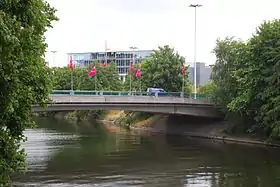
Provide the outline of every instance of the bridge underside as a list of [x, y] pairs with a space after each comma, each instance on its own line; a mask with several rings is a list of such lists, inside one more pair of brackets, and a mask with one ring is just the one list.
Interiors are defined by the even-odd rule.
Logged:
[[42, 108], [38, 106], [33, 106], [34, 112], [62, 111], [87, 110], [122, 110], [129, 111], [146, 112], [157, 113], [172, 114], [176, 114], [205, 117], [217, 118], [221, 118], [221, 114], [212, 106], [205, 105], [205, 106], [188, 105], [178, 104], [148, 104], [150, 105], [144, 104], [107, 104], [94, 103], [89, 104], [51, 104], [46, 107], [47, 108]]

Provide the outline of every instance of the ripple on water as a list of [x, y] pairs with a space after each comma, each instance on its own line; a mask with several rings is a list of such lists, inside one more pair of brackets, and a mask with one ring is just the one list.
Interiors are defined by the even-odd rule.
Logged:
[[28, 168], [27, 168], [29, 172], [36, 171], [42, 171], [46, 168], [47, 162], [48, 161], [53, 157], [53, 155], [60, 151], [61, 149], [67, 147], [67, 144], [70, 144], [74, 142], [80, 137], [74, 134], [64, 133], [57, 133], [57, 132], [53, 130], [43, 129], [26, 129], [28, 130], [24, 131], [24, 135], [27, 137], [27, 141], [22, 143], [22, 146], [27, 154], [27, 158], [26, 159], [28, 163]]
[[15, 186], [52, 186], [56, 187], [57, 186], [61, 187], [76, 186], [96, 186], [100, 187], [113, 186], [119, 187], [117, 186], [141, 186], [146, 183], [138, 177], [137, 177], [122, 175], [99, 176], [95, 176], [90, 174], [86, 175], [87, 174], [84, 174], [80, 175], [74, 175], [76, 176], [70, 175], [61, 175], [58, 180], [57, 176], [51, 175], [40, 177], [39, 182], [32, 182], [18, 183], [14, 183]]

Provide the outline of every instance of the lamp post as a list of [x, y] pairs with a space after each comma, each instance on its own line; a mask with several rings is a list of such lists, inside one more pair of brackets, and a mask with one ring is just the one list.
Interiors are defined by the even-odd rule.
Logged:
[[197, 80], [196, 73], [197, 75], [196, 62], [197, 45], [196, 32], [196, 10], [197, 8], [203, 6], [199, 4], [192, 4], [188, 6], [194, 8], [195, 12], [194, 29], [194, 99], [196, 99], [197, 89]]
[[107, 40], [105, 40], [105, 65], [107, 65], [107, 51], [110, 50], [107, 46]]
[[[133, 54], [132, 63], [132, 67], [134, 63], [135, 65], [135, 49], [139, 49], [138, 48], [134, 46], [130, 46], [132, 47], [128, 47], [133, 50]], [[130, 72], [130, 95], [131, 93], [132, 89], [131, 91], [132, 87], [132, 74], [131, 73], [133, 72]]]
[[[54, 50], [51, 51], [51, 52], [53, 55], [53, 67], [55, 64], [55, 54], [58, 52]], [[49, 64], [49, 66], [50, 66], [50, 65]]]

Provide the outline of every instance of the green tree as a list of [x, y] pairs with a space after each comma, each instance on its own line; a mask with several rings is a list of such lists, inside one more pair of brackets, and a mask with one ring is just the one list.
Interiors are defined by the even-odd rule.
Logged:
[[217, 62], [214, 68], [213, 75], [213, 79], [218, 88], [215, 90], [214, 95], [217, 103], [222, 104], [225, 108], [228, 114], [235, 116], [235, 121], [238, 118], [243, 120], [243, 124], [238, 124], [251, 133], [257, 133], [272, 138], [279, 138], [280, 134], [280, 118], [279, 114], [280, 110], [280, 58], [279, 54], [280, 48], [279, 37], [280, 39], [280, 20], [276, 20], [269, 22], [264, 22], [257, 30], [256, 34], [247, 42], [236, 41], [227, 39], [223, 41], [218, 41], [215, 51], [217, 58]]
[[[174, 49], [168, 46], [160, 47], [159, 46], [158, 50], [154, 50], [151, 56], [143, 61], [141, 65], [141, 78], [135, 78], [135, 71], [132, 75], [132, 90], [139, 90], [140, 86], [141, 85], [141, 90], [143, 91], [150, 87], [158, 88], [162, 88], [169, 92], [181, 92], [182, 88], [182, 82], [183, 78], [181, 73], [182, 71], [182, 65], [185, 61], [184, 58], [174, 51]], [[124, 88], [129, 90], [130, 80], [130, 73], [127, 77]], [[186, 74], [184, 79], [186, 88], [189, 83], [188, 79], [188, 75]], [[139, 64], [138, 64], [133, 68], [136, 72]], [[187, 69], [189, 67], [185, 67], [185, 73]], [[140, 83], [141, 80], [141, 84]]]
[[236, 70], [235, 75], [238, 79], [238, 83], [243, 89], [239, 89], [237, 96], [229, 105], [229, 110], [240, 112], [245, 112], [250, 119], [254, 120], [255, 124], [251, 130], [264, 133], [272, 138], [278, 138], [280, 135], [280, 80], [280, 57], [279, 53], [280, 49], [280, 45], [279, 41], [280, 35], [280, 20], [276, 20], [269, 22], [265, 22], [260, 26], [258, 28], [256, 33], [249, 41], [247, 45], [248, 46], [247, 59], [244, 63], [245, 68]]
[[238, 77], [234, 75], [238, 69], [243, 69], [249, 55], [247, 54], [248, 50], [247, 45], [243, 42], [238, 40], [234, 40], [234, 38], [227, 38], [224, 40], [217, 40], [216, 46], [214, 50], [216, 57], [216, 63], [213, 68], [212, 75], [212, 79], [216, 86], [212, 96], [213, 101], [223, 107], [222, 110], [225, 114], [225, 118], [228, 122], [227, 131], [232, 133], [241, 132], [245, 132], [251, 128], [252, 122], [248, 117], [245, 112], [238, 112], [233, 110], [229, 110], [229, 105], [236, 97], [240, 89], [244, 89], [238, 82]]
[[[76, 68], [73, 73], [73, 89], [76, 90], [95, 90], [114, 91], [118, 91], [122, 89], [122, 84], [120, 80], [119, 81], [119, 76], [116, 70], [116, 66], [115, 63], [111, 63], [107, 66], [106, 67], [100, 66], [98, 62], [95, 62], [92, 64], [87, 68]], [[70, 90], [71, 88], [71, 73], [68, 67], [63, 67], [65, 68], [53, 68], [52, 70], [53, 74], [52, 78], [54, 87], [53, 88], [53, 89], [60, 90]], [[91, 70], [91, 69], [95, 64], [97, 72], [95, 76], [91, 77], [88, 76], [88, 74]], [[95, 87], [96, 84], [96, 89]]]
[[54, 16], [55, 11], [49, 4], [42, 0], [31, 0], [27, 1], [9, 0], [2, 0], [0, 3], [0, 89], [0, 165], [0, 186], [9, 184], [11, 174], [24, 168], [25, 164], [25, 155], [23, 150], [20, 150], [20, 141], [24, 139], [23, 130], [28, 127], [33, 127], [33, 122], [31, 117], [32, 111], [32, 105], [36, 103], [43, 106], [48, 100], [50, 88], [50, 82], [48, 69], [43, 58], [45, 52], [46, 46], [44, 34], [49, 26], [51, 28], [51, 22], [58, 19]]
[[198, 91], [199, 94], [207, 94], [212, 95], [214, 92], [216, 88], [216, 86], [214, 82], [212, 81], [209, 82], [199, 88]]
[[245, 46], [244, 45], [242, 41], [237, 41], [232, 38], [227, 38], [224, 40], [217, 40], [217, 42], [216, 46], [214, 50], [216, 57], [216, 63], [213, 69], [211, 78], [215, 84], [216, 84], [217, 88], [214, 93], [214, 98], [216, 102], [217, 103], [226, 107], [235, 97], [237, 93], [238, 87], [237, 79], [233, 75], [233, 73], [236, 69], [236, 63], [240, 57], [239, 53], [241, 53]]
[[185, 84], [184, 89], [185, 92], [188, 93], [193, 93], [194, 89], [194, 84], [193, 84], [188, 81], [184, 82], [188, 84]]

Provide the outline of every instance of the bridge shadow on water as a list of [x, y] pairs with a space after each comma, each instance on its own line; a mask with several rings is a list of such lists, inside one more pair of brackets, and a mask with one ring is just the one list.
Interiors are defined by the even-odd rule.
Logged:
[[166, 134], [175, 134], [196, 133], [208, 135], [213, 134], [220, 132], [223, 128], [224, 124], [224, 121], [220, 119], [214, 118], [200, 117], [181, 115], [167, 115], [164, 119], [160, 121], [153, 124], [152, 127], [152, 131], [155, 132], [160, 132]]

